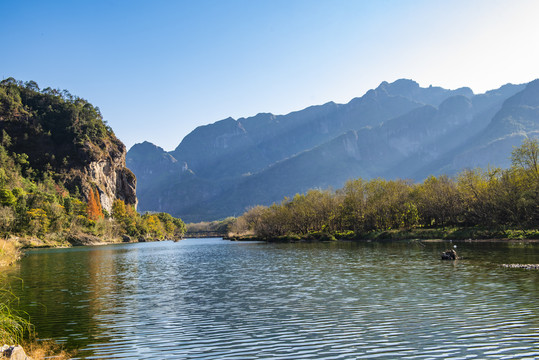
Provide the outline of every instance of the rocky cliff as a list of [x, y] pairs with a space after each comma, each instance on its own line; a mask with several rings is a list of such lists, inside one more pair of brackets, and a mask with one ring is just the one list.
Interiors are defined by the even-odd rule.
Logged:
[[120, 199], [129, 205], [137, 205], [136, 188], [136, 177], [125, 165], [126, 148], [102, 119], [99, 109], [86, 101], [67, 92], [48, 88], [41, 91], [37, 84], [32, 81], [25, 83], [10, 78], [0, 82], [0, 135], [1, 145], [11, 154], [18, 154], [18, 162], [29, 180], [43, 180], [50, 179], [65, 186], [70, 193], [82, 195], [87, 198], [91, 188], [98, 191], [103, 209], [111, 212], [114, 199]]
[[84, 195], [87, 197], [91, 187], [95, 187], [99, 192], [102, 208], [111, 213], [113, 201], [117, 199], [123, 200], [127, 204], [137, 206], [136, 187], [136, 176], [126, 166], [126, 149], [122, 142], [117, 141], [112, 145], [105, 145], [105, 149], [87, 163], [82, 164], [75, 181], [80, 185]]

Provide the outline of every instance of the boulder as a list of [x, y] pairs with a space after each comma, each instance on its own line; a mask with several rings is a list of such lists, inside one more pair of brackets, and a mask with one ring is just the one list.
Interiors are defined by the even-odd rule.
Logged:
[[31, 360], [31, 358], [27, 356], [23, 348], [19, 345], [5, 345], [1, 348], [2, 352], [2, 358], [4, 358], [12, 360]]

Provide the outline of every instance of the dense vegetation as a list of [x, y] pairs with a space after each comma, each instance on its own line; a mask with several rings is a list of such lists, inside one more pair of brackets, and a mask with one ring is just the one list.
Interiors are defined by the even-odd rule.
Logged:
[[512, 152], [512, 165], [511, 169], [465, 170], [453, 178], [446, 176], [431, 176], [421, 183], [415, 184], [409, 181], [376, 179], [370, 180], [357, 179], [348, 181], [344, 187], [334, 192], [329, 190], [311, 190], [305, 194], [298, 194], [293, 199], [286, 198], [280, 203], [268, 207], [258, 206], [250, 209], [239, 218], [231, 229], [233, 233], [256, 236], [265, 239], [288, 238], [326, 239], [343, 238], [360, 238], [372, 232], [400, 229], [443, 229], [452, 227], [529, 230], [526, 234], [537, 235], [539, 224], [539, 141], [526, 138], [521, 147]]
[[[139, 215], [133, 206], [119, 199], [114, 200], [111, 214], [102, 209], [97, 188], [90, 186], [90, 194], [81, 194], [81, 176], [74, 170], [90, 160], [102, 156], [105, 149], [124, 149], [123, 145], [114, 135], [111, 129], [103, 120], [98, 108], [78, 97], [73, 96], [67, 92], [47, 88], [41, 91], [34, 81], [23, 83], [10, 78], [0, 82], [0, 236], [15, 235], [21, 237], [33, 237], [57, 242], [79, 234], [92, 234], [108, 240], [117, 239], [126, 234], [130, 236], [158, 239], [181, 237], [185, 231], [185, 223], [165, 213]], [[111, 144], [119, 145], [114, 148]]]
[[104, 122], [98, 107], [94, 106], [82, 98], [71, 95], [66, 89], [62, 91], [49, 88], [41, 90], [35, 82], [31, 81], [25, 83], [9, 78], [0, 82], [0, 120], [2, 132], [1, 137], [2, 144], [5, 148], [26, 158], [27, 162], [21, 164], [23, 173], [34, 180], [41, 178], [51, 173], [58, 175], [69, 171], [72, 166], [87, 161], [89, 157], [96, 156], [106, 148], [107, 143], [120, 142], [114, 135], [111, 128]]

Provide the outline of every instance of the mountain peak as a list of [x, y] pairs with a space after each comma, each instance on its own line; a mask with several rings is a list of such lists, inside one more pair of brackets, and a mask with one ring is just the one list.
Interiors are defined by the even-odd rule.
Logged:
[[420, 88], [419, 84], [413, 80], [409, 79], [403, 79], [399, 79], [391, 83], [384, 81], [375, 89], [378, 91], [385, 91], [391, 95], [397, 95], [406, 94], [416, 90]]

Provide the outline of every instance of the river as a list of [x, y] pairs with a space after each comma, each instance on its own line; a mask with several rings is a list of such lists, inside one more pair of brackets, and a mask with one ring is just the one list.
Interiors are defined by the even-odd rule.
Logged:
[[67, 347], [80, 349], [78, 356], [84, 359], [303, 359], [539, 359], [539, 271], [501, 268], [501, 263], [539, 263], [539, 244], [511, 243], [458, 243], [457, 251], [465, 259], [456, 261], [440, 261], [438, 256], [449, 244], [427, 242], [275, 244], [225, 241], [221, 239], [189, 239], [178, 242], [159, 242], [62, 249], [33, 250], [11, 271], [12, 289], [20, 298], [20, 305], [30, 316], [40, 338], [52, 338], [65, 343]]

